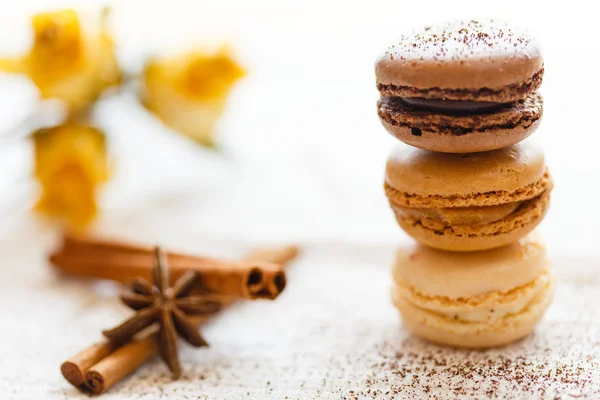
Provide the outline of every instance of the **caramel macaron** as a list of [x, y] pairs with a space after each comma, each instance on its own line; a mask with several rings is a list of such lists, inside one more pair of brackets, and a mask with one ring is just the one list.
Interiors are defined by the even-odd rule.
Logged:
[[385, 180], [385, 192], [391, 207], [401, 228], [419, 242], [435, 248], [452, 251], [475, 251], [493, 248], [509, 244], [528, 234], [540, 223], [547, 211], [553, 183], [546, 166], [543, 151], [531, 138], [520, 143], [498, 150], [482, 153], [456, 154], [433, 152], [414, 148], [401, 144], [394, 148], [387, 161]]
[[501, 346], [527, 336], [535, 327], [552, 301], [555, 280], [543, 243], [537, 234], [533, 233], [508, 246], [480, 252], [460, 253], [448, 253], [417, 244], [399, 250], [392, 271], [394, 282], [392, 294], [393, 302], [400, 312], [404, 325], [417, 336], [440, 344], [459, 347], [480, 348]]
[[537, 91], [541, 84], [544, 71], [543, 61], [539, 43], [525, 31], [494, 20], [486, 21], [459, 21], [435, 27], [426, 27], [409, 35], [403, 36], [399, 42], [391, 46], [376, 62], [377, 87], [381, 95], [378, 105], [379, 116], [387, 131], [403, 142], [422, 149], [452, 153], [478, 152], [499, 149], [519, 142], [535, 131], [541, 120], [543, 109], [543, 99]]

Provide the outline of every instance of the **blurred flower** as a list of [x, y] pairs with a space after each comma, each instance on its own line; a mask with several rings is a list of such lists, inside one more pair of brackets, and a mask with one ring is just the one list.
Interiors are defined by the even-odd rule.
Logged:
[[114, 44], [106, 29], [106, 12], [104, 15], [100, 29], [94, 33], [86, 33], [82, 31], [77, 13], [71, 9], [35, 15], [32, 19], [32, 25], [34, 32], [34, 43], [28, 54], [19, 59], [0, 60], [0, 69], [10, 72], [24, 73], [30, 77], [40, 91], [42, 98], [57, 98], [65, 102], [71, 111], [80, 111], [95, 101], [105, 88], [119, 83], [120, 79], [119, 69], [114, 53]]
[[35, 175], [41, 185], [42, 195], [35, 208], [40, 212], [52, 216], [62, 218], [72, 227], [80, 228], [91, 222], [97, 213], [96, 192], [99, 184], [107, 180], [108, 176], [107, 152], [104, 133], [92, 127], [72, 122], [68, 122], [62, 125], [38, 130], [33, 136], [35, 148]]
[[150, 61], [145, 68], [141, 96], [145, 106], [163, 120], [165, 124], [206, 146], [212, 146], [214, 142], [214, 125], [223, 112], [228, 97], [234, 83], [246, 73], [233, 57], [231, 50], [227, 47], [223, 47], [216, 52], [212, 53], [206, 53], [195, 51], [172, 58]]

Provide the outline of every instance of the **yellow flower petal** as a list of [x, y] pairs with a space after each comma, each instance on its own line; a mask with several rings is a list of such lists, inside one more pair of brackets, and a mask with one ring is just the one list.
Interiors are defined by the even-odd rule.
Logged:
[[108, 178], [108, 167], [106, 146], [104, 134], [93, 127], [71, 123], [40, 130], [33, 135], [35, 148], [35, 175], [41, 185], [42, 195], [36, 207], [42, 213], [66, 220], [69, 225], [77, 227], [83, 226], [92, 221], [97, 211], [95, 197], [98, 186]]
[[32, 27], [34, 31], [34, 43], [28, 54], [21, 59], [13, 60], [0, 60], [0, 69], [12, 72], [22, 72], [28, 75], [39, 89], [42, 98], [57, 98], [65, 102], [71, 111], [78, 111], [87, 107], [95, 100], [105, 88], [120, 83], [120, 74], [114, 51], [114, 45], [103, 24], [99, 32], [85, 33], [80, 24], [79, 16], [72, 10], [62, 10], [35, 15], [32, 19]]
[[234, 59], [231, 50], [227, 47], [223, 47], [215, 53], [194, 51], [171, 58], [152, 61], [148, 63], [144, 72], [143, 85], [141, 96], [145, 106], [163, 120], [165, 124], [205, 145], [212, 145], [214, 141], [214, 126], [223, 112], [230, 92], [233, 86], [245, 73], [243, 69]]

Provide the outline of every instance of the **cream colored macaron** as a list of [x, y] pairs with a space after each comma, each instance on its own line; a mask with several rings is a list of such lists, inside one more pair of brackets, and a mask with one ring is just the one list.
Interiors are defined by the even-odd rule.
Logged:
[[405, 326], [416, 335], [430, 341], [449, 346], [479, 348], [502, 346], [527, 336], [540, 320], [551, 302], [554, 290], [554, 280], [544, 246], [537, 234], [533, 233], [513, 244], [492, 250], [465, 253], [441, 251], [415, 243], [412, 247], [399, 250], [392, 272], [395, 283], [392, 294], [394, 304], [400, 312]]
[[454, 154], [431, 152], [399, 144], [389, 156], [386, 168], [385, 191], [399, 224], [404, 231], [420, 242], [439, 249], [454, 251], [478, 251], [507, 245], [528, 234], [541, 222], [549, 206], [550, 192], [553, 186], [541, 148], [531, 138], [517, 144], [495, 151], [465, 154]]

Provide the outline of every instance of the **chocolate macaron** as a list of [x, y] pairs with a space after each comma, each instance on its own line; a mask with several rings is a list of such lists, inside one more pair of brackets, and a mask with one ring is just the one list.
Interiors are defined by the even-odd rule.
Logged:
[[402, 229], [419, 242], [438, 249], [454, 251], [472, 251], [489, 249], [509, 244], [523, 237], [533, 230], [543, 218], [549, 206], [550, 194], [553, 184], [545, 163], [544, 155], [540, 148], [531, 138], [517, 144], [501, 149], [484, 153], [454, 154], [427, 151], [400, 144], [392, 151], [386, 166], [385, 191], [398, 222]]
[[376, 64], [377, 87], [381, 95], [378, 105], [379, 116], [387, 131], [405, 143], [427, 150], [451, 153], [464, 153], [496, 150], [519, 142], [535, 131], [542, 117], [543, 101], [537, 90], [541, 86], [544, 69], [540, 46], [527, 32], [497, 21], [479, 21], [454, 22], [436, 27], [426, 27], [402, 38], [379, 58]]

